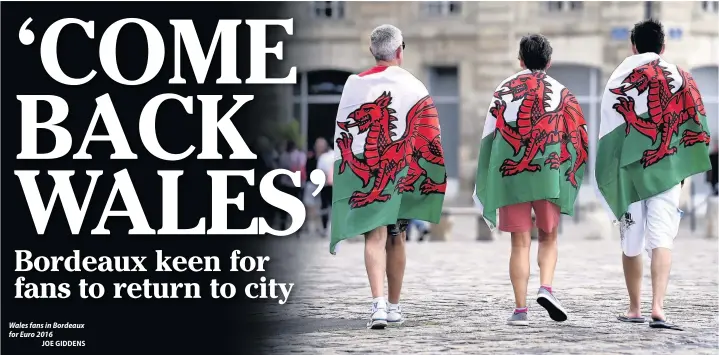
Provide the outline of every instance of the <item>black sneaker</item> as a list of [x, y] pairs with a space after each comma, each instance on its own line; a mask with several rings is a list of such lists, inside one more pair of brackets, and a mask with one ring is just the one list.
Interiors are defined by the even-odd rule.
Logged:
[[560, 303], [550, 291], [543, 287], [541, 287], [538, 292], [537, 298], [537, 302], [548, 311], [550, 318], [555, 321], [561, 322], [566, 321], [568, 317], [566, 312], [563, 308]]

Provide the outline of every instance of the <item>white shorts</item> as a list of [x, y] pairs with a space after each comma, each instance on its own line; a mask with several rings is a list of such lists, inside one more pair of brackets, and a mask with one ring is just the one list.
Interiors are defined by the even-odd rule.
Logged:
[[620, 230], [622, 250], [625, 255], [633, 257], [641, 254], [642, 250], [646, 250], [651, 259], [652, 249], [660, 247], [669, 249], [673, 248], [674, 239], [677, 234], [683, 212], [678, 207], [681, 194], [681, 185], [677, 185], [669, 190], [645, 200], [631, 204], [620, 222]]

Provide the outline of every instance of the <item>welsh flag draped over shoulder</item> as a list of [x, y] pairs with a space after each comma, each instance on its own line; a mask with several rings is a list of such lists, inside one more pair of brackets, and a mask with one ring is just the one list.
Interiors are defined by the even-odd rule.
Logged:
[[335, 139], [335, 159], [330, 253], [334, 254], [336, 245], [341, 241], [370, 231], [378, 227], [396, 223], [398, 219], [417, 219], [435, 223], [439, 223], [446, 186], [446, 176], [437, 110], [424, 85], [405, 69], [394, 67], [376, 67], [362, 74], [350, 76], [344, 87], [336, 120]]
[[563, 214], [572, 215], [578, 190], [582, 183], [588, 154], [586, 124], [580, 107], [574, 95], [565, 87], [543, 72], [526, 70], [514, 75], [503, 81], [495, 91], [486, 119], [480, 147], [474, 196], [476, 205], [483, 210], [484, 219], [492, 230], [497, 224], [497, 209], [504, 206], [538, 200], [547, 200], [559, 206]]
[[659, 55], [652, 53], [645, 53], [626, 58], [612, 74], [603, 93], [601, 111], [601, 121], [595, 173], [598, 189], [617, 221], [625, 214], [630, 204], [651, 197], [668, 190], [688, 177], [711, 169], [708, 148], [710, 140], [703, 102], [694, 80], [690, 74], [680, 68], [661, 59]]

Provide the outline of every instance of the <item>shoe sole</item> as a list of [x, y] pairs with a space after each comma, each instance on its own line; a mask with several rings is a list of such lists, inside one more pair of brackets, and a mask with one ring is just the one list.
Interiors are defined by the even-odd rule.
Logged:
[[551, 319], [558, 322], [562, 322], [567, 320], [567, 315], [565, 311], [560, 308], [553, 302], [548, 298], [542, 295], [538, 295], [537, 301], [541, 306], [547, 310]]
[[529, 326], [529, 321], [507, 321], [507, 325], [514, 326]]
[[368, 329], [373, 329], [377, 330], [386, 328], [388, 324], [386, 320], [372, 320], [367, 326]]

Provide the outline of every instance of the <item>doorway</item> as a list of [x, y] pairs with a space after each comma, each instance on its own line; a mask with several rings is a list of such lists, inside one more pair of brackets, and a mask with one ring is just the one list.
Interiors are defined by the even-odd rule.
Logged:
[[311, 147], [314, 143], [316, 139], [321, 137], [327, 140], [328, 144], [331, 149], [334, 149], [334, 140], [336, 116], [338, 108], [338, 103], [313, 103], [308, 105], [308, 130], [306, 135], [307, 139], [308, 147]]
[[337, 112], [345, 82], [352, 73], [339, 70], [318, 70], [300, 73], [300, 81], [294, 86], [294, 104], [295, 119], [300, 121], [301, 132], [305, 140], [304, 145], [305, 149], [311, 149], [316, 139], [322, 137], [326, 139], [330, 146], [334, 147], [334, 132]]

